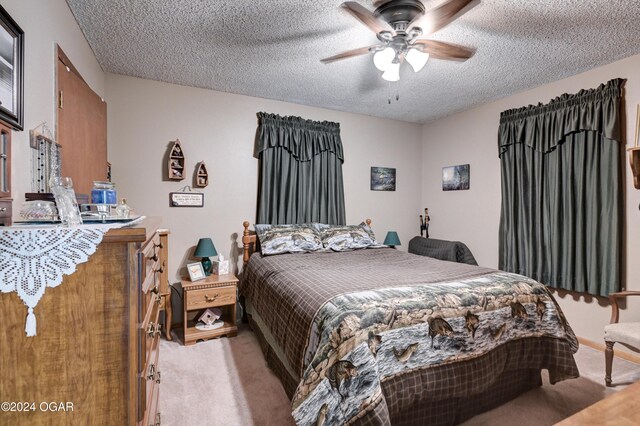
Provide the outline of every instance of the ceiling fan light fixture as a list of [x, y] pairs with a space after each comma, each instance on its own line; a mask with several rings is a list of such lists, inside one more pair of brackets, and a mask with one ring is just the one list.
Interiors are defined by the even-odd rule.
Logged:
[[396, 55], [395, 50], [390, 47], [386, 47], [386, 48], [375, 53], [373, 57], [374, 64], [378, 70], [382, 71], [386, 71], [391, 64], [394, 59]]
[[425, 65], [429, 58], [429, 54], [421, 51], [415, 48], [411, 48], [406, 55], [405, 58], [411, 66], [416, 73], [420, 71]]
[[392, 63], [390, 64], [382, 75], [382, 78], [387, 81], [391, 82], [395, 82], [399, 81], [400, 78], [399, 73], [400, 68], [400, 64], [399, 62], [397, 63]]

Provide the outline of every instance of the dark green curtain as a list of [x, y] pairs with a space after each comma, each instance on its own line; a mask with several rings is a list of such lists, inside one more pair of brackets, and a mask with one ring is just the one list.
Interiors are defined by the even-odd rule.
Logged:
[[257, 223], [274, 224], [288, 224], [318, 222], [332, 224], [346, 224], [342, 168], [344, 160], [339, 124], [330, 122], [318, 122], [295, 117], [286, 117], [258, 112], [259, 124], [253, 156], [259, 159], [259, 184], [257, 218]]
[[499, 269], [531, 277], [552, 287], [604, 296], [621, 288], [623, 248], [624, 196], [623, 176], [624, 166], [624, 148], [622, 140], [621, 113], [624, 79], [615, 79], [592, 90], [583, 90], [573, 95], [565, 94], [544, 105], [531, 106], [505, 111], [501, 115], [498, 139], [501, 168], [502, 200], [499, 240]]

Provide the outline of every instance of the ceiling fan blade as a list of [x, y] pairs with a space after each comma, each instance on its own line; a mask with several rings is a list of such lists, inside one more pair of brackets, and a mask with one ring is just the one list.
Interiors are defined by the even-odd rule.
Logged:
[[321, 59], [321, 62], [327, 64], [336, 61], [353, 57], [363, 55], [369, 53], [371, 48], [377, 47], [377, 45], [372, 45], [374, 46], [365, 47], [349, 50], [327, 58]]
[[449, 0], [439, 6], [432, 9], [410, 23], [409, 27], [420, 27], [423, 31], [423, 35], [427, 36], [443, 28], [479, 4], [481, 0]]
[[375, 17], [373, 13], [358, 3], [351, 1], [343, 2], [341, 6], [349, 13], [367, 27], [377, 34], [383, 31], [392, 31], [391, 27], [385, 22]]
[[422, 51], [430, 54], [430, 57], [437, 59], [460, 61], [465, 61], [474, 55], [476, 49], [473, 49], [462, 46], [435, 40], [416, 40], [414, 44], [423, 46]]

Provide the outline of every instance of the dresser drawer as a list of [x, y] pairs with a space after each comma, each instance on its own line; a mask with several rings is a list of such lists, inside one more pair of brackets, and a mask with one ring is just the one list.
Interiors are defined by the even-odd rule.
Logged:
[[158, 383], [153, 386], [153, 391], [146, 409], [144, 419], [142, 425], [147, 426], [161, 426], [161, 415], [159, 411], [159, 399], [160, 387]]
[[140, 393], [143, 399], [142, 402], [142, 407], [144, 407], [143, 424], [154, 424], [155, 414], [157, 410], [158, 396], [159, 389], [161, 382], [161, 374], [158, 363], [159, 361], [159, 338], [154, 340], [154, 345], [151, 352], [151, 361], [141, 374], [141, 386]]
[[152, 353], [161, 333], [161, 327], [159, 323], [160, 302], [163, 298], [153, 293], [150, 298], [146, 313], [141, 328], [142, 338], [143, 344], [141, 356], [143, 361], [143, 367], [139, 370], [144, 372], [144, 368], [151, 363]]
[[11, 226], [12, 210], [12, 199], [0, 199], [0, 226]]
[[149, 271], [146, 276], [145, 275], [141, 287], [142, 290], [145, 294], [150, 292], [157, 293], [160, 291], [159, 285], [161, 276], [164, 271], [164, 266], [157, 261], [152, 264], [148, 270]]
[[236, 303], [236, 289], [235, 285], [230, 287], [221, 287], [197, 290], [192, 290], [185, 293], [185, 299], [186, 309], [190, 310], [195, 309], [228, 305]]
[[156, 232], [151, 239], [146, 243], [142, 249], [142, 253], [146, 258], [150, 258], [157, 254], [162, 245], [160, 241], [160, 235]]

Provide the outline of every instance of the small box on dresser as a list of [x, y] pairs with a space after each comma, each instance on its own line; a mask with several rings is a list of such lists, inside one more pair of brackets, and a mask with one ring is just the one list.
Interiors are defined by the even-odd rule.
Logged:
[[211, 271], [212, 275], [225, 275], [229, 273], [229, 261], [227, 260], [213, 260], [212, 263], [212, 267]]

